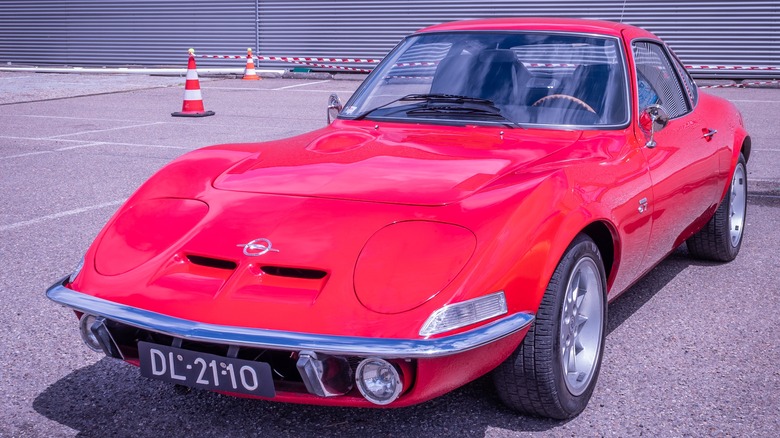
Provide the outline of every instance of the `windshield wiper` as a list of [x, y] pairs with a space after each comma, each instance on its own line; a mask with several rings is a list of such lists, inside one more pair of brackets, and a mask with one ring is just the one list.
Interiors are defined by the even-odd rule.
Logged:
[[487, 105], [499, 111], [494, 102], [488, 99], [448, 94], [439, 94], [431, 93], [429, 94], [409, 94], [393, 100], [387, 103], [366, 111], [356, 116], [353, 120], [361, 120], [371, 113], [380, 109], [385, 108], [397, 102], [410, 101], [419, 101], [429, 103], [435, 103], [439, 102], [450, 103], [474, 103]]
[[497, 119], [501, 120], [514, 127], [523, 128], [521, 125], [505, 116], [501, 113], [499, 109], [493, 106], [489, 109], [477, 107], [442, 105], [435, 105], [416, 108], [406, 111], [406, 115], [445, 115], [449, 114], [469, 116], [476, 116]]
[[421, 100], [433, 102], [438, 101], [451, 102], [456, 103], [460, 102], [477, 103], [483, 103], [495, 107], [495, 103], [491, 100], [483, 98], [472, 97], [459, 95], [429, 93], [431, 94], [411, 94], [403, 97], [399, 100]]

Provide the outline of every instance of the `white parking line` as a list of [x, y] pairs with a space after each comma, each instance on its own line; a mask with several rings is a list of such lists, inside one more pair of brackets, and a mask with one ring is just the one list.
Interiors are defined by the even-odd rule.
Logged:
[[331, 80], [321, 80], [323, 81], [307, 82], [307, 83], [291, 85], [277, 88], [273, 89], [274, 91], [283, 90], [294, 88], [302, 87], [306, 86], [319, 84], [331, 82]]
[[10, 136], [0, 135], [0, 139], [23, 140], [49, 141], [66, 142], [87, 143], [89, 142], [84, 140], [62, 139], [54, 139], [44, 138], [30, 137]]
[[72, 133], [62, 134], [53, 136], [45, 137], [45, 139], [57, 139], [62, 137], [87, 134], [94, 133], [98, 133], [118, 130], [135, 128], [156, 125], [164, 123], [162, 122], [152, 122], [154, 123], [149, 123], [119, 127], [109, 128], [105, 129], [84, 131]]
[[0, 160], [25, 157], [29, 156], [52, 153], [54, 151], [35, 151], [37, 152], [32, 152], [20, 154], [1, 157], [0, 156]]
[[57, 149], [54, 151], [66, 151], [70, 150], [83, 148], [88, 147], [97, 146], [105, 144], [104, 142], [93, 142], [91, 143], [87, 143], [87, 144], [71, 146]]
[[[161, 145], [141, 144], [118, 142], [109, 142], [105, 141], [99, 142], [95, 142], [82, 140], [78, 140], [55, 138], [40, 138], [30, 137], [4, 136], [0, 135], [0, 139], [22, 140], [45, 141], [60, 142], [83, 143], [88, 143], [82, 146], [113, 145], [130, 146], [152, 148], [172, 149], [187, 150], [191, 150], [192, 148], [168, 145]], [[65, 147], [67, 148], [56, 149], [59, 151], [74, 149], [77, 147]]]
[[94, 205], [71, 210], [59, 212], [25, 221], [18, 222], [6, 225], [0, 225], [0, 231], [5, 231], [17, 228], [31, 225], [72, 215], [83, 213], [88, 211], [100, 209], [121, 204], [125, 200], [117, 200]]
[[0, 117], [20, 117], [41, 118], [52, 119], [75, 120], [105, 121], [128, 122], [128, 119], [117, 119], [105, 118], [85, 117], [63, 116], [29, 114], [0, 114]]

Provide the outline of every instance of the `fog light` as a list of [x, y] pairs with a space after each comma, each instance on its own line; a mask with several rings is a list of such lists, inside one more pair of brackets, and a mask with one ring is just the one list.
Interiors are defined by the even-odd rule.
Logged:
[[367, 358], [358, 365], [356, 372], [356, 383], [361, 394], [369, 401], [378, 405], [386, 405], [397, 399], [402, 390], [402, 384], [398, 370], [391, 363], [379, 358]]
[[433, 312], [423, 325], [419, 332], [420, 336], [430, 336], [459, 328], [482, 321], [507, 313], [507, 306], [505, 296], [503, 290], [499, 292], [454, 304], [447, 305]]
[[91, 349], [98, 352], [103, 352], [103, 350], [98, 339], [91, 330], [92, 325], [96, 322], [97, 317], [93, 315], [87, 314], [86, 313], [81, 316], [80, 320], [80, 324], [79, 328], [82, 339], [87, 346]]

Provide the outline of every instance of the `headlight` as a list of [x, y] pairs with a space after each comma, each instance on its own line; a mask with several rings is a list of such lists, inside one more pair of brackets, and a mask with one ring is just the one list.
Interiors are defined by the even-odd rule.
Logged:
[[429, 336], [445, 332], [476, 323], [482, 321], [507, 313], [507, 306], [505, 296], [503, 290], [495, 293], [454, 304], [447, 305], [433, 312], [423, 325], [419, 333], [422, 336]]
[[432, 298], [451, 283], [472, 256], [476, 245], [476, 238], [472, 232], [463, 227], [451, 224], [428, 221], [407, 221], [389, 225], [381, 229], [371, 237], [363, 248], [358, 258], [354, 274], [354, 284], [356, 296], [365, 307], [376, 312], [390, 314], [405, 312], [419, 306]]

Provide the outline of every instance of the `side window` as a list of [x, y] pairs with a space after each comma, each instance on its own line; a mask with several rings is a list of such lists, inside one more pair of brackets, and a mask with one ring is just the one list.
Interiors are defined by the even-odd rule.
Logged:
[[680, 77], [682, 78], [685, 91], [688, 95], [690, 101], [695, 108], [698, 100], [698, 88], [690, 74], [677, 57], [676, 55], [672, 54], [673, 58], [674, 65], [677, 70]]
[[636, 42], [633, 46], [634, 56], [637, 72], [638, 104], [640, 112], [649, 105], [656, 104], [662, 105], [672, 118], [678, 117], [688, 112], [690, 109], [683, 90], [671, 62], [660, 45], [649, 42]]

